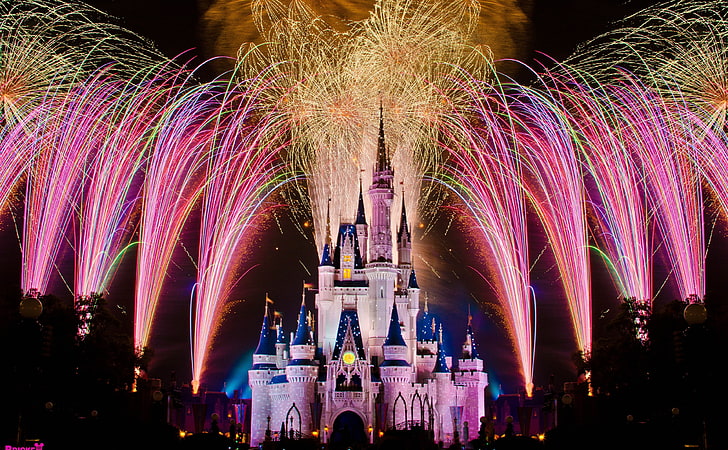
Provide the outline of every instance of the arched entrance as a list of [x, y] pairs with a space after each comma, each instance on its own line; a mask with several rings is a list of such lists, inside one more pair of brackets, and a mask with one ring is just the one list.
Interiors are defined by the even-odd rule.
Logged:
[[352, 411], [344, 411], [335, 418], [333, 425], [333, 429], [330, 437], [329, 444], [330, 448], [336, 449], [345, 448], [355, 448], [362, 447], [368, 444], [368, 439], [365, 431], [364, 424], [359, 415]]

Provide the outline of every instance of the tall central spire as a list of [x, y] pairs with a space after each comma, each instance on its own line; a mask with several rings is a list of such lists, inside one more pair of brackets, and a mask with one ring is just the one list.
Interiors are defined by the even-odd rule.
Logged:
[[391, 165], [387, 151], [385, 141], [384, 131], [383, 112], [383, 107], [380, 101], [380, 105], [379, 120], [380, 118], [378, 139], [377, 156], [376, 172], [380, 172], [391, 171]]
[[384, 134], [383, 109], [380, 102], [380, 113], [379, 134], [377, 152], [377, 160], [373, 170], [372, 181], [369, 191], [370, 198], [372, 203], [372, 213], [370, 233], [370, 262], [392, 262], [392, 239], [390, 210], [394, 196], [393, 183], [394, 174], [390, 162], [385, 143]]

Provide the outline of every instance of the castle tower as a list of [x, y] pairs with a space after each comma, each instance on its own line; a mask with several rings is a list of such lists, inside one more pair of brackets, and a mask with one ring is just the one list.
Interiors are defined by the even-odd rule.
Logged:
[[369, 260], [365, 270], [368, 282], [368, 315], [372, 325], [367, 344], [371, 351], [372, 357], [382, 358], [381, 350], [388, 331], [388, 313], [394, 301], [394, 297], [397, 281], [401, 277], [397, 269], [392, 263], [391, 207], [394, 196], [393, 185], [393, 172], [385, 144], [382, 106], [380, 106], [380, 120], [377, 153], [377, 159], [373, 172], [373, 179], [369, 191], [372, 209], [369, 244], [370, 253]]
[[380, 121], [377, 152], [377, 160], [373, 172], [373, 181], [369, 190], [369, 194], [372, 205], [371, 246], [370, 262], [392, 262], [391, 207], [394, 196], [393, 185], [394, 174], [386, 148], [384, 134], [383, 113], [380, 105]]
[[318, 374], [318, 366], [314, 359], [316, 348], [308, 321], [305, 304], [302, 300], [298, 321], [298, 326], [290, 347], [291, 359], [285, 368], [286, 378], [288, 382], [288, 390], [291, 406], [286, 410], [284, 419], [287, 430], [299, 430], [302, 435], [310, 435], [313, 430], [313, 426], [310, 406], [315, 398], [315, 385]]
[[463, 415], [462, 419], [463, 423], [467, 422], [470, 433], [473, 433], [479, 425], [480, 417], [485, 416], [485, 390], [488, 384], [488, 377], [484, 367], [484, 362], [480, 357], [472, 326], [472, 316], [468, 313], [465, 341], [462, 347], [462, 354], [458, 361], [458, 370], [455, 374], [455, 383], [464, 387], [466, 401], [464, 405]]
[[333, 259], [333, 253], [331, 236], [330, 217], [330, 212], [327, 207], [326, 238], [321, 260], [318, 270], [318, 292], [316, 295], [316, 303], [318, 318], [317, 322], [319, 331], [317, 346], [323, 349], [327, 349], [332, 346], [335, 338], [337, 324], [334, 318], [333, 304], [334, 300], [334, 287], [335, 269]]
[[455, 396], [456, 391], [453, 383], [451, 374], [443, 347], [442, 338], [442, 325], [440, 325], [436, 359], [432, 372], [433, 381], [435, 385], [435, 390], [436, 402], [435, 406], [439, 420], [436, 426], [436, 435], [440, 434], [439, 440], [445, 440], [443, 436], [452, 435], [454, 430], [452, 416], [450, 407], [456, 405]]
[[249, 385], [252, 393], [251, 402], [252, 415], [251, 420], [251, 445], [257, 445], [264, 441], [266, 429], [268, 428], [268, 419], [271, 415], [271, 404], [268, 385], [270, 381], [278, 372], [276, 364], [276, 330], [270, 325], [267, 297], [264, 317], [258, 345], [253, 355], [253, 366], [248, 372]]
[[402, 334], [396, 305], [393, 304], [387, 337], [382, 347], [384, 359], [380, 366], [380, 375], [384, 389], [384, 402], [389, 405], [385, 422], [388, 427], [393, 427], [402, 422], [408, 421], [409, 389], [412, 378], [411, 365], [407, 362], [408, 356], [408, 349]]

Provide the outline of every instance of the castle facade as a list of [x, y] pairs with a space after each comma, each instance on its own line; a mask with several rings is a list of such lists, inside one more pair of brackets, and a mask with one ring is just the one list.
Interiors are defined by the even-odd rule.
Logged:
[[[476, 438], [480, 417], [485, 416], [485, 393], [488, 377], [478, 351], [469, 319], [464, 327], [462, 353], [453, 366], [453, 358], [445, 355], [442, 344], [442, 332], [429, 323], [427, 308], [420, 314], [420, 291], [412, 264], [411, 232], [403, 200], [400, 221], [393, 241], [391, 207], [394, 199], [393, 172], [385, 143], [383, 122], [380, 114], [377, 159], [368, 193], [371, 202], [370, 223], [367, 222], [361, 186], [355, 222], [339, 224], [335, 242], [331, 239], [330, 222], [318, 270], [318, 287], [315, 302], [316, 322], [302, 300], [296, 329], [289, 342], [280, 322], [270, 316], [267, 304], [259, 342], [253, 356], [253, 365], [248, 374], [252, 393], [251, 412], [251, 445], [256, 446], [268, 439], [287, 437], [318, 437], [323, 442], [371, 442], [390, 429], [416, 429], [428, 432], [434, 441], [446, 444]], [[394, 244], [397, 249], [397, 262], [392, 261]]]

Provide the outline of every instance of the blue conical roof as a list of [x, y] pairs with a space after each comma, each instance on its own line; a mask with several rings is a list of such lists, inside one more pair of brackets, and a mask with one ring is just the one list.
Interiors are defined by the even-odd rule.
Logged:
[[419, 289], [414, 269], [412, 269], [409, 279], [408, 288], [413, 289]]
[[446, 355], [445, 354], [442, 343], [442, 327], [440, 327], [440, 334], [438, 342], [437, 355], [436, 361], [432, 373], [451, 373], [447, 365]]
[[472, 327], [470, 323], [468, 323], [466, 334], [466, 339], [469, 339], [470, 343], [469, 359], [479, 359], [478, 347], [475, 339], [474, 334]]
[[330, 247], [328, 243], [327, 242], [324, 246], [321, 259], [320, 266], [333, 266], [333, 264], [330, 253]]
[[420, 341], [433, 341], [436, 339], [435, 332], [435, 328], [436, 320], [434, 315], [429, 312], [428, 305], [428, 301], [426, 296], [423, 312], [418, 321], [417, 338]]
[[302, 303], [299, 314], [298, 324], [294, 339], [291, 345], [313, 345], [312, 339], [309, 326], [307, 321], [305, 304]]
[[366, 224], [364, 205], [362, 190], [361, 183], [360, 179], [360, 188], [358, 204], [357, 213], [355, 223], [357, 225]]
[[275, 345], [276, 343], [276, 334], [275, 329], [270, 326], [270, 322], [268, 316], [268, 311], [266, 306], [266, 314], [264, 315], [262, 327], [258, 345], [254, 353], [258, 355], [276, 355]]
[[402, 336], [401, 331], [400, 323], [397, 310], [396, 301], [393, 305], [390, 321], [389, 327], [388, 334], [385, 341], [383, 345], [386, 346], [407, 346]]

